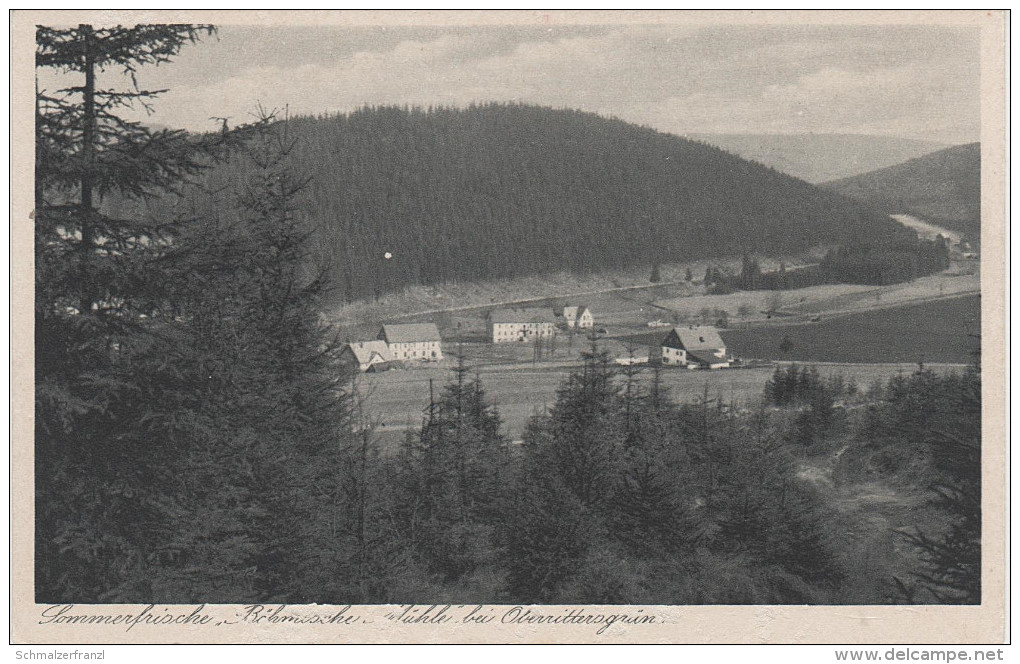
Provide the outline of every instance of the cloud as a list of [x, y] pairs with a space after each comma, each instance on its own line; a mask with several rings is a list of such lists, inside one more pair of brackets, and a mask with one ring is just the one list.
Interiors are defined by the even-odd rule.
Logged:
[[207, 53], [226, 53], [199, 66], [196, 49], [167, 80], [173, 90], [159, 102], [157, 122], [192, 128], [210, 128], [209, 116], [243, 117], [259, 102], [272, 108], [287, 105], [297, 114], [349, 111], [366, 104], [457, 105], [488, 101], [517, 101], [593, 111], [673, 132], [831, 132], [864, 131], [957, 141], [978, 133], [977, 32], [929, 28], [749, 27], [582, 26], [571, 29], [527, 28], [363, 30], [320, 30], [259, 35], [246, 27], [244, 42], [223, 27], [221, 43], [207, 47]]

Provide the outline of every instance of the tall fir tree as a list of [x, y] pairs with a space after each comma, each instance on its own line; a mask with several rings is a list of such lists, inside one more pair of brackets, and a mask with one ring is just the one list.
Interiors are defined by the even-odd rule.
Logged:
[[[133, 74], [141, 67], [169, 62], [181, 48], [212, 32], [211, 26], [169, 25], [99, 28], [84, 24], [68, 29], [37, 28], [36, 67], [55, 71], [69, 84], [60, 90], [36, 90], [35, 230], [36, 468], [36, 587], [38, 600], [136, 600], [150, 590], [146, 567], [162, 555], [149, 532], [172, 511], [162, 491], [170, 481], [165, 470], [180, 451], [174, 411], [184, 393], [164, 352], [172, 343], [166, 332], [168, 290], [172, 285], [158, 263], [172, 239], [172, 230], [138, 217], [115, 216], [103, 205], [109, 197], [139, 200], [167, 194], [204, 169], [232, 137], [193, 138], [181, 131], [157, 130], [124, 118], [126, 109], [147, 107], [159, 92], [140, 89]], [[100, 73], [120, 68], [131, 82], [119, 90], [100, 86]]]
[[509, 471], [507, 442], [500, 432], [501, 422], [498, 412], [487, 400], [480, 378], [471, 376], [462, 354], [458, 352], [452, 379], [428, 408], [420, 431], [407, 437], [404, 448], [403, 497], [399, 502], [406, 536], [433, 573], [446, 582], [455, 581], [483, 565], [492, 563], [492, 524], [498, 512]]
[[[201, 136], [151, 128], [118, 115], [126, 106], [150, 104], [158, 92], [139, 89], [133, 76], [139, 66], [166, 63], [185, 45], [213, 32], [211, 27], [169, 25], [104, 28], [82, 25], [66, 30], [38, 29], [37, 65], [57, 69], [77, 84], [56, 92], [40, 90], [37, 99], [36, 237], [36, 376], [37, 598], [41, 601], [231, 601], [319, 597], [328, 568], [322, 561], [337, 551], [336, 509], [320, 510], [316, 499], [332, 506], [346, 478], [336, 471], [349, 428], [345, 395], [328, 357], [332, 348], [317, 325], [317, 301], [325, 284], [308, 270], [307, 234], [293, 208], [303, 183], [292, 180], [283, 165], [290, 146], [268, 116], [253, 125]], [[233, 204], [158, 223], [143, 215], [112, 212], [143, 208], [123, 203], [180, 193], [193, 177], [230, 153], [249, 162], [252, 175]], [[118, 68], [131, 77], [127, 90], [103, 89], [97, 83], [103, 70]]]
[[183, 479], [182, 503], [192, 527], [172, 530], [181, 563], [169, 571], [179, 577], [186, 571], [193, 601], [204, 600], [215, 587], [221, 601], [335, 601], [336, 588], [357, 577], [359, 547], [366, 496], [366, 467], [370, 455], [355, 432], [353, 388], [336, 358], [339, 345], [318, 319], [328, 284], [312, 266], [310, 235], [297, 204], [307, 181], [288, 168], [288, 157], [293, 147], [286, 124], [263, 112], [261, 128], [233, 158], [246, 160], [251, 174], [235, 193], [232, 206], [216, 205], [223, 212], [188, 227], [179, 246], [165, 258], [185, 286], [180, 325], [192, 352], [180, 361], [202, 398], [193, 412], [200, 425], [191, 431], [196, 439], [174, 469]]

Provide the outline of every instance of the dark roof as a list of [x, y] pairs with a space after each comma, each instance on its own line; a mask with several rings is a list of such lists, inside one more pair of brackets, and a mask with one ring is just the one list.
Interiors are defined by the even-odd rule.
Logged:
[[384, 339], [388, 343], [440, 342], [441, 338], [438, 329], [434, 323], [415, 323], [411, 324], [391, 324], [383, 325], [379, 337]]
[[494, 309], [488, 315], [490, 322], [497, 323], [555, 323], [555, 315], [550, 309], [540, 308], [523, 308], [521, 309]]
[[674, 328], [678, 336], [683, 348], [689, 351], [706, 350], [725, 348], [725, 344], [721, 338], [716, 328], [709, 326], [701, 326], [697, 327], [680, 327]]
[[673, 328], [663, 337], [660, 343], [661, 347], [676, 348], [683, 348], [679, 338], [679, 337], [675, 328]]
[[700, 351], [689, 352], [687, 357], [705, 365], [711, 365], [723, 363], [728, 363], [729, 359], [725, 357], [721, 358], [717, 357], [707, 350], [698, 350]]

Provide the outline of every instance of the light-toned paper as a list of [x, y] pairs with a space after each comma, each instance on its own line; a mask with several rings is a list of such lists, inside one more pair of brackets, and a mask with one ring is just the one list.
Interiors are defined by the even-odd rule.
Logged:
[[[1002, 643], [1005, 637], [1008, 571], [1006, 503], [1008, 457], [1006, 444], [1007, 364], [1006, 328], [1007, 236], [1005, 197], [1007, 140], [1005, 116], [1007, 17], [1002, 11], [908, 12], [660, 12], [533, 11], [396, 12], [14, 11], [11, 21], [11, 239], [12, 245], [11, 642], [29, 644], [64, 643], [477, 643]], [[323, 607], [269, 605], [255, 612], [243, 606], [76, 606], [66, 610], [33, 603], [33, 274], [32, 193], [35, 24], [69, 25], [82, 22], [98, 24], [133, 23], [209, 23], [221, 25], [486, 25], [683, 24], [968, 25], [980, 29], [981, 70], [982, 310], [983, 431], [983, 603], [979, 606], [651, 606], [433, 607], [422, 622], [405, 622], [400, 616], [421, 616], [430, 608], [422, 605], [404, 615], [405, 607], [383, 606]], [[134, 616], [109, 624], [84, 624], [66, 619], [81, 615]], [[149, 621], [171, 615], [178, 624], [152, 625]]]

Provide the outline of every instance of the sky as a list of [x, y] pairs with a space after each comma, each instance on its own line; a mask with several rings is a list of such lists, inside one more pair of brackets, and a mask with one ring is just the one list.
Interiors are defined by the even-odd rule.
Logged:
[[258, 104], [268, 108], [288, 108], [292, 115], [346, 112], [371, 104], [466, 106], [472, 102], [509, 101], [587, 110], [672, 133], [840, 133], [885, 135], [957, 144], [980, 139], [979, 34], [975, 28], [916, 26], [743, 26], [613, 25], [445, 27], [220, 26], [217, 36], [185, 48], [172, 63], [138, 72], [142, 87], [169, 89], [156, 102], [150, 123], [203, 131], [220, 126], [211, 117], [229, 117], [232, 124], [247, 121]]

